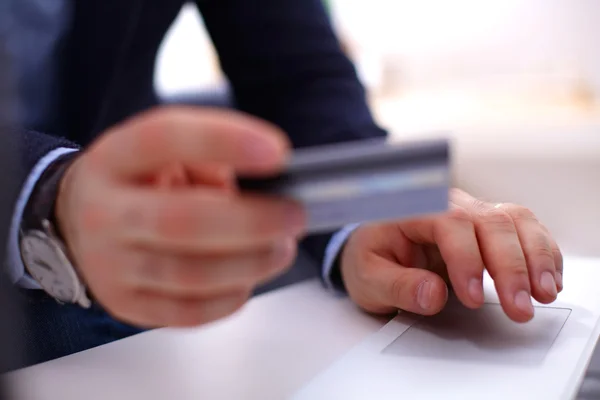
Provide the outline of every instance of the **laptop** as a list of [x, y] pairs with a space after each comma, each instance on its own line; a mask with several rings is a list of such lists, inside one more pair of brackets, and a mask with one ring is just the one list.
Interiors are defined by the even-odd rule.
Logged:
[[548, 305], [535, 303], [535, 316], [531, 322], [524, 324], [514, 323], [503, 314], [491, 277], [485, 276], [486, 304], [479, 310], [468, 310], [452, 298], [444, 311], [432, 318], [400, 313], [379, 331], [368, 338], [311, 381], [294, 396], [293, 400], [346, 399], [371, 399], [384, 400], [417, 398], [422, 399], [574, 399], [583, 393], [581, 384], [599, 336], [600, 306], [600, 259], [565, 257], [565, 288], [555, 303]]

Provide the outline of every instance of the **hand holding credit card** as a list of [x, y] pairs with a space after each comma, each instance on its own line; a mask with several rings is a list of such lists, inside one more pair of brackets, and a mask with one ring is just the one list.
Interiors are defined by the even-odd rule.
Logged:
[[278, 175], [265, 178], [238, 178], [240, 190], [278, 196], [290, 197], [304, 204], [308, 217], [307, 232], [311, 234], [334, 230], [349, 224], [356, 223], [404, 219], [420, 215], [442, 212], [448, 210], [448, 196], [450, 181], [450, 155], [448, 140], [433, 140], [390, 144], [383, 140], [370, 140], [300, 149], [295, 152], [285, 170]]

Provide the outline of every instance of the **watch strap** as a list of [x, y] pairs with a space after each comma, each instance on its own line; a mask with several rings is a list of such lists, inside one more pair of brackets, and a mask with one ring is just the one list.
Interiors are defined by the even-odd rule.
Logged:
[[55, 207], [58, 193], [60, 189], [60, 184], [67, 170], [75, 159], [79, 156], [79, 151], [74, 151], [65, 154], [59, 157], [48, 166], [41, 175], [36, 184], [25, 207], [22, 220], [21, 230], [25, 232], [32, 229], [43, 230], [43, 221], [48, 221], [52, 224], [56, 234], [59, 239], [63, 240], [56, 219]]

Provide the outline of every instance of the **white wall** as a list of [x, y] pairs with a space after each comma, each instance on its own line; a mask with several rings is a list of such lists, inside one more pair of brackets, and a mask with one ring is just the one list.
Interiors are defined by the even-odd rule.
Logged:
[[[401, 88], [422, 90], [447, 86], [500, 88], [505, 91], [518, 91], [524, 86], [533, 86], [549, 91], [558, 91], [578, 85], [588, 86], [600, 95], [600, 0], [593, 0], [333, 0], [335, 22], [341, 34], [351, 45], [365, 83], [372, 88], [380, 84], [385, 67], [396, 72], [395, 81]], [[156, 85], [161, 94], [199, 90], [215, 85], [222, 81], [214, 51], [195, 7], [186, 6], [165, 41], [157, 67]]]
[[516, 78], [558, 81], [573, 79], [584, 79], [600, 90], [600, 1], [594, 0], [417, 0], [334, 0], [339, 29], [352, 40], [359, 49], [398, 59], [402, 64], [405, 82], [412, 85], [437, 84], [451, 80], [468, 81], [486, 79], [491, 76], [506, 75]]

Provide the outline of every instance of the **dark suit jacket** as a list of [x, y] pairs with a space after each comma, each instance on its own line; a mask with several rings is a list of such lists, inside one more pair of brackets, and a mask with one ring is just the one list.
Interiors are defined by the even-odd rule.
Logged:
[[[198, 0], [197, 4], [220, 57], [221, 65], [230, 83], [237, 108], [275, 123], [288, 133], [295, 147], [299, 147], [354, 140], [385, 135], [384, 131], [376, 126], [366, 104], [364, 90], [358, 80], [352, 64], [342, 52], [320, 0]], [[56, 98], [59, 112], [40, 126], [29, 126], [24, 136], [24, 178], [42, 156], [58, 146], [86, 146], [108, 127], [138, 112], [159, 104], [153, 88], [153, 75], [157, 51], [166, 32], [182, 7], [185, 0], [72, 0], [75, 7], [73, 25], [61, 50], [60, 83]], [[305, 248], [317, 261], [321, 260], [329, 235], [318, 235], [305, 240]]]
[[[3, 42], [0, 37], [0, 172], [0, 191], [0, 243], [4, 244], [8, 242], [9, 229], [14, 202], [18, 195], [18, 190], [15, 171], [17, 143], [16, 138], [10, 134], [14, 116], [12, 112], [15, 108], [12, 85], [8, 83], [13, 80], [8, 70], [8, 59]], [[20, 315], [15, 308], [16, 296], [4, 271], [0, 271], [0, 399], [9, 399], [8, 393], [6, 393], [5, 380], [2, 374], [7, 372], [22, 361], [16, 349], [20, 349], [20, 338], [16, 333], [16, 328], [20, 328]], [[3, 245], [0, 249], [0, 260], [5, 260], [7, 246]]]

